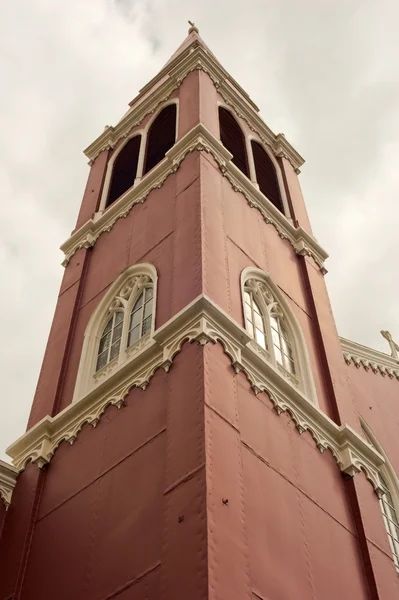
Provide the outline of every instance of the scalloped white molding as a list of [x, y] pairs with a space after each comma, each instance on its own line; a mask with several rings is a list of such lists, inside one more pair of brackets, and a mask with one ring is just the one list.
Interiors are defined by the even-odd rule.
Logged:
[[340, 337], [341, 344], [345, 361], [349, 365], [352, 361], [357, 368], [363, 367], [367, 371], [371, 369], [374, 373], [379, 373], [382, 375], [387, 375], [391, 378], [396, 378], [399, 382], [399, 361], [388, 355], [373, 349], [361, 345], [357, 343], [344, 338]]
[[259, 210], [265, 222], [273, 225], [282, 239], [286, 239], [293, 247], [297, 254], [311, 256], [324, 275], [327, 271], [324, 266], [324, 261], [328, 256], [327, 252], [322, 248], [312, 235], [300, 227], [296, 228], [254, 185], [231, 161], [232, 155], [202, 124], [198, 124], [180, 140], [166, 153], [166, 157], [135, 186], [129, 190], [103, 213], [88, 221], [79, 229], [60, 247], [65, 254], [64, 266], [68, 264], [69, 260], [79, 248], [88, 248], [94, 245], [102, 233], [110, 231], [118, 219], [126, 217], [132, 209], [135, 204], [143, 203], [153, 189], [161, 188], [163, 184], [169, 176], [177, 171], [187, 155], [194, 151], [205, 152], [212, 155], [224, 177], [228, 180], [234, 190], [242, 194], [250, 206]]
[[63, 440], [73, 443], [85, 423], [96, 425], [109, 404], [121, 408], [130, 389], [135, 386], [145, 389], [154, 373], [159, 367], [168, 371], [172, 364], [174, 356], [180, 351], [184, 342], [196, 340], [201, 344], [220, 342], [230, 359], [235, 372], [244, 372], [255, 393], [266, 392], [278, 414], [287, 411], [295, 423], [299, 433], [309, 430], [320, 452], [330, 449], [340, 469], [350, 477], [363, 470], [377, 492], [381, 492], [379, 482], [379, 470], [384, 461], [383, 457], [347, 424], [339, 426], [323, 413], [295, 386], [254, 350], [248, 333], [210, 299], [201, 295], [155, 332], [150, 344], [144, 347], [131, 362], [123, 365], [109, 378], [79, 401], [70, 405], [54, 417], [47, 416], [10, 446], [7, 451], [17, 469], [22, 470], [30, 459], [41, 468], [50, 461], [56, 449]]
[[[131, 103], [132, 107], [115, 127], [107, 127], [101, 135], [85, 150], [85, 154], [90, 160], [89, 164], [103, 151], [114, 147], [119, 140], [128, 136], [132, 129], [140, 125], [147, 115], [153, 114], [162, 103], [169, 99], [173, 92], [180, 87], [186, 77], [195, 70], [200, 70], [208, 74], [215, 87], [226, 103], [233, 109], [237, 116], [245, 121], [251, 130], [255, 132], [263, 143], [268, 145], [276, 156], [283, 156], [288, 159], [296, 171], [304, 164], [304, 160], [300, 155], [289, 143], [283, 134], [275, 135], [258, 114], [258, 109], [241, 87], [207, 50], [197, 38], [180, 54], [143, 88], [137, 98]], [[148, 93], [153, 86], [153, 91]]]
[[1, 460], [0, 461], [0, 497], [3, 501], [7, 509], [11, 502], [13, 490], [15, 486], [18, 473], [18, 470], [11, 465]]

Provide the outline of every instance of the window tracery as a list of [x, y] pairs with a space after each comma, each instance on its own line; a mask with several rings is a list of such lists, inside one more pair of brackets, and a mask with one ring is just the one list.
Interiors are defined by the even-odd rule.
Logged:
[[142, 338], [148, 335], [152, 327], [153, 305], [153, 284], [149, 276], [144, 275], [133, 277], [126, 282], [116, 297], [111, 301], [108, 311], [109, 315], [98, 344], [97, 360], [95, 372], [97, 373], [119, 356], [124, 350], [133, 346]]
[[264, 351], [268, 360], [272, 362], [277, 368], [282, 373], [296, 385], [298, 385], [298, 381], [295, 364], [295, 355], [292, 338], [283, 310], [274, 294], [265, 283], [253, 277], [245, 281], [244, 290], [244, 308], [246, 328], [253, 339]]
[[127, 268], [111, 286], [92, 315], [87, 325], [74, 395], [74, 401], [80, 398], [121, 367], [148, 345], [152, 343], [152, 336], [154, 329], [156, 305], [156, 288], [157, 276], [155, 268], [150, 263], [143, 263]]

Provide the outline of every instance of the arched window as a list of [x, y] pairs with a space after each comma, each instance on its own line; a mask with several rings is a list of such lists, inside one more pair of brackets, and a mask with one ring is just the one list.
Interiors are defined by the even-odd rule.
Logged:
[[141, 140], [141, 135], [136, 135], [129, 140], [123, 147], [116, 157], [113, 166], [108, 195], [106, 203], [106, 208], [114, 202], [130, 188], [133, 186], [136, 177], [138, 164]]
[[147, 262], [128, 267], [110, 287], [101, 300], [90, 319], [86, 329], [74, 395], [74, 401], [79, 400], [97, 386], [99, 382], [110, 376], [144, 348], [152, 343], [152, 336], [155, 326], [157, 273], [155, 267]]
[[176, 114], [177, 116], [176, 104], [171, 104], [164, 107], [152, 123], [148, 131], [145, 161], [143, 174], [147, 173], [161, 161], [163, 160], [167, 151], [175, 144], [176, 136]]
[[244, 320], [246, 329], [253, 341], [249, 343], [249, 347], [259, 355], [304, 395], [306, 399], [316, 405], [318, 404], [317, 394], [312, 373], [312, 366], [310, 361], [304, 336], [291, 306], [278, 286], [274, 283], [269, 274], [256, 267], [248, 267], [241, 272], [241, 288]]
[[238, 123], [230, 111], [222, 107], [219, 107], [219, 115], [220, 137], [222, 143], [233, 156], [232, 161], [248, 178], [249, 174], [247, 155], [244, 135]]
[[394, 502], [387, 483], [381, 476], [380, 479], [381, 486], [384, 491], [384, 493], [379, 500], [382, 513], [383, 519], [392, 553], [395, 566], [399, 573], [399, 524], [398, 515], [394, 506]]
[[146, 335], [151, 329], [153, 306], [153, 291], [152, 287], [146, 287], [141, 293], [139, 297], [135, 302], [131, 311], [128, 334], [127, 346], [130, 347], [142, 337]]
[[252, 277], [244, 282], [244, 305], [246, 329], [254, 340], [266, 351], [268, 357], [277, 367], [281, 371], [295, 383], [297, 382], [292, 337], [282, 309], [271, 289], [261, 281]]
[[261, 192], [284, 214], [283, 202], [281, 196], [279, 184], [275, 166], [271, 158], [258, 141], [252, 140], [251, 145], [253, 155], [256, 178]]
[[363, 432], [368, 441], [384, 458], [385, 462], [381, 467], [379, 476], [380, 482], [380, 487], [383, 493], [379, 498], [379, 502], [382, 514], [384, 525], [386, 530], [395, 568], [399, 573], [399, 484], [398, 479], [392, 465], [380, 444], [378, 442], [371, 429], [362, 418], [360, 420]]
[[245, 314], [247, 330], [248, 330], [251, 336], [262, 348], [267, 349], [266, 340], [264, 320], [261, 311], [255, 299], [252, 291], [247, 288], [244, 293], [245, 305]]
[[123, 322], [123, 312], [119, 311], [114, 313], [112, 317], [108, 321], [101, 336], [99, 346], [96, 367], [96, 371], [98, 371], [111, 361], [118, 356], [121, 342]]

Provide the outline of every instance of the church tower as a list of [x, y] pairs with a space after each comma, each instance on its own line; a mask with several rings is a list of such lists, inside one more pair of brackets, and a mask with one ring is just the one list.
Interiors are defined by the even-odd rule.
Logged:
[[397, 359], [338, 338], [324, 279], [327, 253], [313, 236], [297, 176], [304, 161], [283, 134], [275, 135], [259, 116], [258, 108], [202, 41], [194, 25], [186, 39], [158, 74], [138, 93], [117, 125], [106, 128], [85, 152], [91, 167], [75, 229], [63, 246], [65, 272], [26, 432], [7, 449], [13, 466], [0, 462], [0, 600], [285, 600], [392, 599], [398, 592], [399, 551], [395, 470], [399, 471], [397, 397], [399, 366]]

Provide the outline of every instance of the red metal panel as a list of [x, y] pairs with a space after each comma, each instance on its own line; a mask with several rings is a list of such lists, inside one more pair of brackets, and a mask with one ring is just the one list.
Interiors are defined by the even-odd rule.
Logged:
[[182, 309], [202, 292], [202, 242], [200, 180], [196, 179], [189, 187], [181, 191], [175, 200], [176, 204], [173, 263], [172, 265], [173, 293], [172, 309], [174, 314]]
[[60, 378], [64, 363], [65, 355], [68, 343], [68, 338], [74, 317], [79, 290], [80, 282], [78, 281], [72, 285], [59, 297], [48, 341], [37, 386], [28, 423], [27, 428], [31, 427], [47, 415], [51, 415], [53, 410]]
[[[23, 598], [70, 599], [104, 598], [111, 595], [122, 585], [154, 565], [160, 558], [163, 476], [164, 468], [165, 436], [160, 436], [123, 460], [51, 512], [37, 523], [31, 556], [26, 575]], [[46, 565], [46, 577], [43, 577], [43, 565]]]
[[12, 503], [7, 512], [0, 541], [0, 598], [6, 600], [13, 596], [16, 586], [20, 586], [23, 578], [26, 561], [29, 555], [31, 536], [35, 514], [35, 505], [38, 499], [38, 487], [41, 474], [36, 465], [28, 465], [24, 472], [19, 476], [13, 494]]
[[178, 598], [190, 598], [199, 600], [207, 596], [208, 571], [207, 558], [207, 517], [205, 479], [203, 348], [199, 345], [186, 343], [176, 357], [166, 384], [168, 389], [167, 410], [167, 432], [165, 481], [162, 550], [162, 583], [161, 596], [163, 600], [174, 600]]
[[103, 600], [113, 600], [115, 597], [118, 600], [159, 600], [160, 594], [160, 567], [159, 567], [151, 571], [120, 593], [118, 592], [110, 597], [110, 596]]
[[135, 387], [126, 398], [126, 406], [120, 410], [115, 407], [108, 408], [95, 429], [90, 425], [86, 425], [72, 446], [65, 442], [58, 448], [48, 468], [39, 515], [40, 519], [66, 501], [84, 487], [142, 446], [149, 440], [157, 436], [166, 428], [166, 373], [160, 369], [154, 376], [145, 392]]
[[84, 225], [88, 220], [92, 218], [96, 210], [98, 210], [104, 180], [106, 171], [106, 167], [109, 156], [109, 150], [102, 152], [95, 160], [90, 169], [89, 175], [82, 202], [76, 225], [75, 230]]
[[5, 518], [6, 514], [6, 507], [4, 502], [0, 497], [0, 540], [1, 542], [2, 531]]
[[219, 131], [218, 106], [217, 104], [218, 98], [218, 93], [213, 83], [207, 74], [202, 71], [198, 71], [199, 77], [200, 108], [200, 121], [204, 124], [208, 131], [212, 133], [215, 137], [220, 138]]
[[192, 71], [184, 80], [179, 90], [179, 113], [178, 136], [179, 140], [200, 122], [200, 104], [199, 85], [200, 71]]
[[208, 597], [207, 525], [207, 518], [205, 484], [205, 473], [202, 469], [192, 477], [166, 494], [164, 508], [164, 520], [162, 545], [161, 588], [160, 599], [165, 600], [174, 600], [179, 599], [202, 600]]

